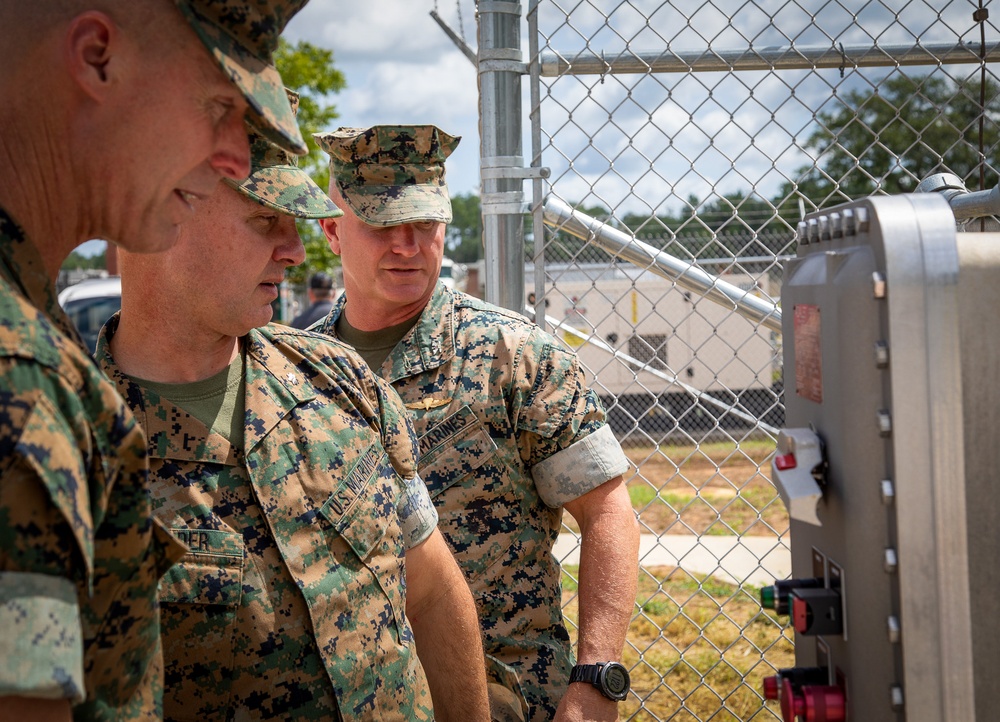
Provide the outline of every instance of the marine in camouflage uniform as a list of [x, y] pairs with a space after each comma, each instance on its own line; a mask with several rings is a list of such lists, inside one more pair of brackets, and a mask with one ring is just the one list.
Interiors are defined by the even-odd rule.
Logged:
[[[469, 637], [477, 643], [474, 605], [460, 573], [436, 529], [437, 516], [425, 487], [416, 474], [416, 442], [404, 408], [391, 388], [371, 372], [351, 349], [320, 335], [276, 325], [245, 329], [269, 304], [255, 280], [259, 274], [272, 283], [302, 249], [292, 217], [327, 217], [341, 212], [284, 151], [251, 132], [252, 174], [242, 183], [228, 182], [190, 224], [160, 269], [144, 257], [123, 256], [123, 310], [106, 325], [98, 342], [98, 358], [147, 432], [155, 513], [191, 550], [160, 584], [166, 677], [165, 718], [172, 720], [314, 719], [371, 720], [432, 720], [431, 688], [415, 650], [418, 640], [408, 618], [408, 589], [424, 570], [410, 564], [415, 552], [434, 540], [466, 597]], [[219, 337], [230, 361], [209, 377], [201, 372], [215, 347], [197, 339]], [[179, 344], [176, 364], [157, 366], [163, 342]], [[237, 280], [217, 278], [210, 256], [215, 247], [220, 268]], [[201, 398], [221, 400], [207, 415]], [[211, 236], [232, 229], [231, 243]], [[150, 326], [163, 328], [153, 339], [144, 330]], [[242, 298], [248, 291], [254, 300], [245, 311]], [[126, 323], [140, 330], [129, 341]], [[145, 380], [147, 372], [164, 381]]]
[[[123, 3], [95, 3], [101, 11], [85, 15], [86, 3], [31, 2], [0, 6], [0, 82], [3, 167], [0, 171], [0, 706], [6, 715], [62, 715], [72, 703], [75, 718], [89, 720], [160, 719], [163, 676], [157, 580], [185, 550], [152, 516], [145, 440], [136, 420], [110, 381], [103, 376], [57, 302], [53, 280], [59, 265], [72, 248], [89, 238], [106, 237], [138, 250], [151, 248], [148, 239], [108, 236], [103, 232], [128, 226], [128, 214], [152, 201], [148, 187], [128, 188], [129, 204], [121, 196], [121, 187], [149, 179], [147, 168], [125, 162], [133, 158], [128, 146], [100, 148], [99, 155], [118, 164], [115, 191], [84, 151], [64, 146], [125, 131], [129, 119], [96, 106], [110, 107], [110, 93], [86, 110], [67, 98], [78, 91], [83, 71], [94, 59], [81, 50], [98, 27], [109, 31], [100, 61], [111, 67], [117, 92], [134, 96], [141, 88], [187, 104], [164, 123], [181, 118], [199, 131], [208, 119], [190, 110], [192, 87], [119, 72], [147, 53], [159, 59], [178, 47], [195, 49], [179, 67], [163, 68], [163, 76], [192, 75], [222, 65], [240, 72], [200, 78], [200, 90], [238, 84], [261, 128], [297, 152], [306, 150], [270, 58], [281, 29], [304, 0], [245, 3], [191, 0], [150, 9]], [[156, 172], [180, 175], [180, 165], [197, 160], [181, 142], [163, 138], [164, 155], [185, 160], [159, 162]], [[144, 49], [136, 46], [136, 17], [166, 20]], [[214, 127], [217, 138], [201, 160], [205, 165], [232, 134]]]
[[0, 630], [0, 695], [66, 699], [78, 704], [76, 716], [89, 719], [156, 719], [163, 674], [155, 603], [157, 580], [184, 549], [151, 519], [144, 438], [132, 414], [89, 356], [70, 321], [58, 306], [37, 250], [11, 218], [0, 208]]
[[[552, 720], [565, 690], [575, 661], [561, 612], [560, 569], [552, 554], [565, 506], [571, 507], [598, 487], [614, 488], [618, 525], [607, 531], [624, 539], [614, 570], [624, 591], [608, 632], [613, 657], [619, 656], [634, 597], [638, 539], [635, 519], [620, 477], [629, 465], [608, 425], [597, 395], [588, 388], [576, 357], [524, 317], [434, 283], [441, 263], [440, 245], [425, 226], [451, 221], [451, 209], [444, 180], [444, 161], [459, 141], [432, 126], [378, 126], [367, 129], [344, 129], [315, 137], [331, 157], [331, 194], [346, 212], [344, 218], [321, 221], [335, 253], [341, 254], [346, 291], [318, 330], [353, 344], [402, 397], [419, 437], [419, 471], [439, 513], [439, 524], [475, 595], [492, 682], [506, 687], [523, 699], [521, 714], [533, 720]], [[384, 313], [372, 321], [375, 334], [360, 333], [353, 321], [374, 299], [400, 314]], [[413, 275], [426, 270], [427, 291], [406, 295], [426, 277]], [[605, 704], [602, 714], [614, 720], [615, 707]], [[403, 237], [394, 240], [388, 234], [395, 227]]]
[[117, 327], [117, 317], [105, 327], [97, 350], [100, 362], [132, 406], [148, 436], [155, 513], [191, 550], [162, 580], [160, 592], [166, 671], [165, 718], [178, 720], [303, 719], [433, 719], [430, 696], [404, 611], [404, 550], [423, 541], [434, 528], [436, 514], [416, 475], [412, 434], [400, 404], [347, 349], [316, 336], [277, 325], [251, 330], [243, 340], [246, 367], [243, 373], [245, 420], [242, 440], [231, 441], [163, 396], [158, 385], [141, 386], [118, 370], [107, 350]]

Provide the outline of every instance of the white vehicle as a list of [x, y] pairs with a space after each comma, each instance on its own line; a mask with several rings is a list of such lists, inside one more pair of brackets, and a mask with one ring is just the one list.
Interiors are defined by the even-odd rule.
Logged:
[[449, 288], [456, 289], [456, 283], [461, 284], [465, 277], [466, 273], [466, 268], [463, 264], [458, 264], [445, 256], [442, 261], [442, 264], [439, 276], [442, 283]]
[[95, 350], [99, 333], [104, 324], [121, 306], [121, 279], [117, 276], [87, 279], [64, 289], [58, 296], [58, 301], [83, 338], [91, 353]]

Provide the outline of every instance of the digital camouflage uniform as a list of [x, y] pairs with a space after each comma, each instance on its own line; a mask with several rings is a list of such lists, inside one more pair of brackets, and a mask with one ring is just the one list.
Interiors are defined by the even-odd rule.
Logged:
[[84, 702], [73, 709], [77, 719], [158, 719], [163, 671], [156, 600], [157, 579], [184, 549], [153, 521], [147, 481], [145, 441], [135, 419], [110, 382], [100, 372], [59, 305], [37, 249], [5, 211], [0, 208], [0, 696], [17, 695]]
[[[559, 565], [551, 553], [561, 525], [562, 505], [628, 470], [628, 462], [605, 420], [605, 413], [595, 393], [587, 388], [577, 358], [526, 318], [438, 284], [416, 325], [393, 350], [378, 371], [402, 397], [419, 438], [419, 474], [427, 486], [439, 516], [439, 527], [469, 582], [477, 604], [491, 680], [515, 689], [509, 670], [515, 671], [530, 709], [530, 720], [551, 720], [566, 686], [574, 662], [568, 633], [562, 621]], [[335, 323], [348, 300], [344, 295], [319, 330], [335, 336]]]
[[252, 330], [243, 340], [246, 350], [244, 443], [239, 449], [157, 393], [141, 388], [116, 368], [108, 344], [117, 327], [117, 315], [105, 327], [98, 345], [99, 363], [117, 384], [148, 434], [155, 514], [188, 543], [192, 551], [168, 573], [161, 586], [166, 681], [165, 708], [168, 719], [206, 720], [283, 719], [432, 720], [430, 695], [405, 614], [404, 550], [426, 539], [435, 527], [436, 513], [415, 471], [415, 441], [398, 398], [345, 346], [316, 335], [276, 325]]
[[[0, 694], [76, 701], [74, 717], [90, 720], [159, 719], [163, 676], [156, 591], [158, 578], [183, 551], [183, 547], [152, 519], [144, 435], [113, 385], [100, 372], [60, 308], [39, 251], [4, 209], [0, 213]], [[307, 0], [175, 0], [176, 6], [230, 80], [240, 89], [249, 104], [249, 116], [261, 131], [297, 154], [307, 151], [272, 62], [280, 31]]]

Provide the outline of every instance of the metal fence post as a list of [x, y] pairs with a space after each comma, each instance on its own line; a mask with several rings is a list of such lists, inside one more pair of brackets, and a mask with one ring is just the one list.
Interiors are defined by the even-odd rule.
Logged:
[[487, 301], [520, 312], [524, 309], [524, 246], [522, 177], [509, 169], [522, 168], [521, 76], [527, 71], [520, 49], [521, 4], [514, 2], [486, 1], [478, 3], [478, 64], [480, 95], [482, 206], [485, 254], [485, 284]]

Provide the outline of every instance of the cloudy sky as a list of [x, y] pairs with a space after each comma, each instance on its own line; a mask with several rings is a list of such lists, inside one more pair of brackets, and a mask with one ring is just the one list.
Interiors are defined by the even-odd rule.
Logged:
[[[477, 77], [474, 67], [429, 14], [439, 4], [431, 0], [368, 0], [356, 3], [339, 0], [313, 0], [289, 23], [284, 35], [292, 43], [302, 40], [333, 51], [335, 66], [346, 75], [347, 89], [332, 98], [339, 112], [338, 125], [363, 126], [378, 124], [434, 124], [450, 134], [462, 136], [462, 142], [449, 161], [448, 177], [451, 193], [478, 192], [478, 163], [479, 151]], [[475, 7], [472, 1], [442, 0], [436, 11], [458, 35], [463, 33], [470, 47], [476, 47]]]
[[[597, 77], [569, 76], [542, 79], [543, 164], [553, 169], [552, 188], [562, 199], [629, 211], [675, 211], [687, 197], [710, 198], [714, 193], [753, 192], [768, 197], [811, 158], [802, 147], [818, 111], [829, 109], [850, 89], [868, 90], [888, 69], [849, 71], [844, 76], [832, 69], [813, 72], [664, 74]], [[978, 42], [979, 33], [971, 18], [979, 0], [952, 0], [943, 9], [933, 0], [818, 0], [793, 4], [780, 0], [719, 0], [687, 6], [655, 0], [558, 2], [545, 0], [539, 4], [542, 50], [567, 56], [585, 49], [598, 53], [704, 50], [708, 46], [719, 51], [776, 46], [866, 46], [923, 42]], [[448, 165], [451, 193], [478, 192], [478, 101], [475, 69], [429, 14], [433, 9], [474, 48], [477, 44], [474, 0], [371, 0], [361, 3], [313, 0], [289, 24], [285, 36], [293, 42], [302, 39], [333, 50], [336, 66], [346, 74], [348, 88], [334, 98], [341, 115], [338, 124], [433, 123], [464, 139]], [[521, 51], [528, 58], [527, 21]], [[957, 75], [975, 72], [975, 66], [960, 66]], [[526, 134], [524, 156], [531, 156]], [[527, 99], [523, 122], [527, 133]]]
[[[616, 212], [677, 212], [689, 196], [710, 201], [715, 194], [742, 191], [769, 197], [798, 169], [812, 160], [803, 146], [819, 111], [832, 110], [849, 90], [870, 91], [889, 69], [848, 69], [842, 77], [838, 70], [593, 76], [542, 78], [542, 164], [552, 169], [551, 192], [571, 203], [599, 204]], [[655, 0], [582, 0], [570, 4], [540, 0], [541, 51], [568, 57], [583, 50], [612, 55], [627, 49], [634, 52], [732, 50], [778, 46], [866, 47], [936, 42], [979, 42], [979, 29], [971, 19], [979, 0], [812, 0], [793, 4], [782, 0], [717, 0], [686, 5]], [[478, 81], [474, 67], [430, 15], [432, 9], [475, 50], [477, 33], [474, 0], [311, 0], [289, 24], [284, 35], [293, 43], [302, 39], [333, 51], [335, 66], [345, 74], [348, 88], [330, 99], [341, 113], [336, 125], [364, 126], [381, 123], [431, 123], [464, 139], [447, 164], [451, 193], [479, 193]], [[961, 65], [937, 70], [955, 78], [976, 73], [976, 65]], [[530, 157], [527, 95], [523, 103], [524, 155]], [[522, 21], [522, 53], [528, 56], [527, 21]], [[987, 27], [987, 42], [997, 41], [996, 27]], [[928, 73], [927, 67], [905, 71]]]

